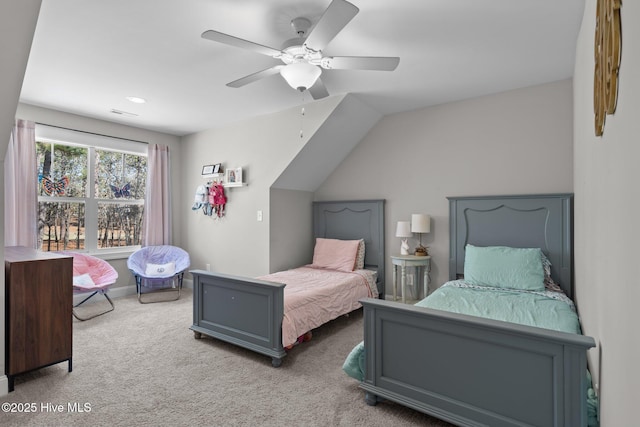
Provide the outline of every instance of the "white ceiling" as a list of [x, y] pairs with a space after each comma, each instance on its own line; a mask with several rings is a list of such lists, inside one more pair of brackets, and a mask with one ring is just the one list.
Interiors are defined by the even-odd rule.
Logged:
[[[21, 102], [176, 135], [183, 135], [282, 110], [311, 100], [310, 96], [291, 89], [278, 74], [240, 88], [227, 88], [226, 83], [276, 64], [277, 60], [257, 53], [201, 39], [201, 32], [211, 29], [279, 49], [284, 41], [295, 36], [289, 22], [300, 15], [316, 22], [331, 0], [43, 0], [21, 94]], [[332, 56], [400, 56], [400, 63], [395, 71], [324, 70], [322, 79], [330, 94], [351, 93], [384, 115], [572, 77], [576, 43], [585, 0], [350, 0], [361, 10], [324, 50], [324, 54]], [[131, 95], [145, 98], [149, 101], [141, 106], [124, 99]], [[135, 118], [112, 114], [112, 108], [138, 114]]]

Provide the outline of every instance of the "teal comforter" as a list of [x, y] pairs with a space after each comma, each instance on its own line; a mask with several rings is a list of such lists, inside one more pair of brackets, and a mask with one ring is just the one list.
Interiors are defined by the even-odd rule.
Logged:
[[549, 291], [524, 291], [471, 285], [463, 281], [453, 281], [445, 284], [428, 297], [414, 305], [418, 306], [514, 323], [577, 334], [581, 333], [579, 321], [572, 301], [562, 293]]
[[[472, 285], [460, 280], [446, 283], [426, 298], [414, 305], [418, 306], [520, 324], [571, 333], [581, 334], [580, 324], [573, 302], [562, 293], [550, 291], [525, 291]], [[360, 381], [364, 380], [364, 343], [360, 342], [350, 353], [344, 363], [343, 370], [350, 376]], [[592, 417], [596, 402], [590, 402], [590, 412]], [[589, 425], [593, 425], [591, 418]]]

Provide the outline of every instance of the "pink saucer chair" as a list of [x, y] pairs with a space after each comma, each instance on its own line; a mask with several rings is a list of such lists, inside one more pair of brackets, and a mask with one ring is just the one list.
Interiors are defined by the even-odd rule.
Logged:
[[[67, 251], [62, 251], [59, 253], [73, 257], [73, 290], [74, 294], [84, 294], [89, 293], [89, 295], [80, 302], [74, 305], [72, 313], [74, 317], [81, 321], [88, 320], [107, 313], [113, 311], [115, 307], [113, 302], [107, 294], [109, 287], [115, 283], [118, 277], [117, 271], [106, 261], [96, 257], [87, 254]], [[78, 315], [76, 308], [83, 304], [97, 294], [102, 294], [110, 304], [110, 308], [87, 317], [82, 317]]]

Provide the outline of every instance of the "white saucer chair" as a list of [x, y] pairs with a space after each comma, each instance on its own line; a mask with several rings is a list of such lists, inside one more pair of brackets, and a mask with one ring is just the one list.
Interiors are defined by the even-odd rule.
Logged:
[[[179, 247], [168, 245], [160, 245], [156, 246], [147, 246], [142, 248], [130, 255], [127, 264], [135, 279], [139, 303], [171, 301], [179, 299], [183, 281], [184, 272], [190, 265], [190, 258], [188, 253]], [[169, 300], [151, 300], [143, 301], [143, 294], [161, 291], [172, 291], [176, 292], [176, 297]]]

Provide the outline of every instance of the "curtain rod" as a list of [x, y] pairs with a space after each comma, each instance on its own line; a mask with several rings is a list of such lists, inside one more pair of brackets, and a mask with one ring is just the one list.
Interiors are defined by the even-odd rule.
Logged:
[[37, 122], [35, 122], [36, 124], [41, 125], [72, 131], [84, 133], [103, 137], [119, 139], [127, 141], [135, 142], [139, 143], [148, 144], [150, 143], [146, 141], [135, 140], [127, 138], [116, 137], [109, 135], [86, 131], [69, 128], [61, 126], [53, 125], [45, 123]]

